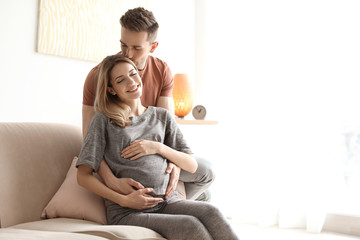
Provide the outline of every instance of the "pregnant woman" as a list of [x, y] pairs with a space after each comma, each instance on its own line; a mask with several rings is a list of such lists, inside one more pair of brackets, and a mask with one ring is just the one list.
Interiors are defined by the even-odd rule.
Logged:
[[[140, 99], [142, 92], [143, 84], [132, 61], [122, 55], [114, 55], [104, 59], [100, 65], [97, 84], [97, 91], [95, 103], [96, 113], [92, 119], [77, 162], [79, 184], [105, 199], [108, 224], [143, 226], [152, 229], [168, 239], [214, 239], [225, 240], [238, 239], [228, 223], [219, 210], [209, 203], [196, 201], [182, 200], [175, 194], [165, 200], [164, 196], [169, 180], [169, 175], [165, 173], [168, 160], [186, 171], [193, 173], [197, 168], [197, 164], [176, 123], [172, 114], [165, 109], [153, 107], [144, 108]], [[97, 171], [103, 157], [116, 177], [130, 178], [139, 182], [145, 187], [127, 195], [123, 195], [112, 190], [93, 176], [93, 172]]]

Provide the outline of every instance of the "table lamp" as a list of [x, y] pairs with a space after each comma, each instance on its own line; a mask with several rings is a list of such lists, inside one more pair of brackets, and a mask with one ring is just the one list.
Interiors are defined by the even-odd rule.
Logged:
[[189, 78], [187, 74], [175, 74], [174, 77], [174, 81], [173, 96], [175, 111], [175, 115], [180, 118], [184, 118], [192, 109], [193, 105], [193, 95], [191, 85]]

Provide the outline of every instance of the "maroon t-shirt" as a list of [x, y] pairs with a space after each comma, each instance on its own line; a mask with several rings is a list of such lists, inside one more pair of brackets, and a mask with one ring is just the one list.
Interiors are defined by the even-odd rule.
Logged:
[[[156, 106], [159, 97], [161, 96], [172, 97], [172, 92], [174, 83], [172, 74], [170, 69], [166, 63], [159, 59], [150, 55], [149, 55], [147, 59], [146, 64], [144, 69], [138, 72], [142, 80], [143, 84], [143, 92], [141, 98], [142, 105], [146, 107], [151, 106]], [[89, 72], [84, 84], [83, 95], [83, 105], [94, 106], [96, 91], [96, 84], [98, 69], [99, 64]]]

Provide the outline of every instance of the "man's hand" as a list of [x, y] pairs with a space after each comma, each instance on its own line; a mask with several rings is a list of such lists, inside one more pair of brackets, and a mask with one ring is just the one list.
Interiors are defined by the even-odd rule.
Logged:
[[117, 178], [112, 172], [107, 164], [105, 160], [102, 160], [99, 168], [98, 173], [103, 180], [106, 186], [118, 193], [126, 195], [131, 193], [139, 189], [143, 189], [144, 187], [143, 185], [136, 181], [130, 178]]
[[121, 194], [127, 195], [137, 191], [137, 189], [144, 189], [144, 186], [138, 182], [130, 178], [118, 178], [114, 177], [112, 181], [109, 181], [106, 185], [111, 189]]
[[155, 154], [157, 154], [159, 151], [160, 146], [158, 145], [161, 143], [152, 141], [146, 140], [134, 140], [129, 146], [122, 150], [121, 157], [126, 158], [130, 158], [130, 160], [135, 160], [143, 156]]
[[125, 207], [140, 210], [151, 208], [159, 204], [159, 203], [163, 202], [163, 198], [155, 198], [147, 194], [147, 193], [152, 192], [152, 188], [144, 188], [146, 189], [141, 189], [133, 192], [125, 197], [127, 198], [126, 205]]
[[170, 178], [168, 186], [166, 191], [165, 198], [166, 199], [168, 199], [173, 193], [176, 190], [179, 179], [181, 169], [174, 164], [170, 162], [169, 163], [165, 173], [170, 174]]

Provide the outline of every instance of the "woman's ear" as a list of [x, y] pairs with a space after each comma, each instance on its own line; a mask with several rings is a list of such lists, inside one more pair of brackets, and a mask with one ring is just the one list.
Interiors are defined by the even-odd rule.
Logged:
[[150, 53], [153, 53], [157, 47], [159, 43], [156, 41], [154, 43], [153, 41], [151, 48]]
[[116, 93], [113, 89], [112, 87], [107, 87], [107, 90], [110, 94], [115, 95], [116, 95]]

